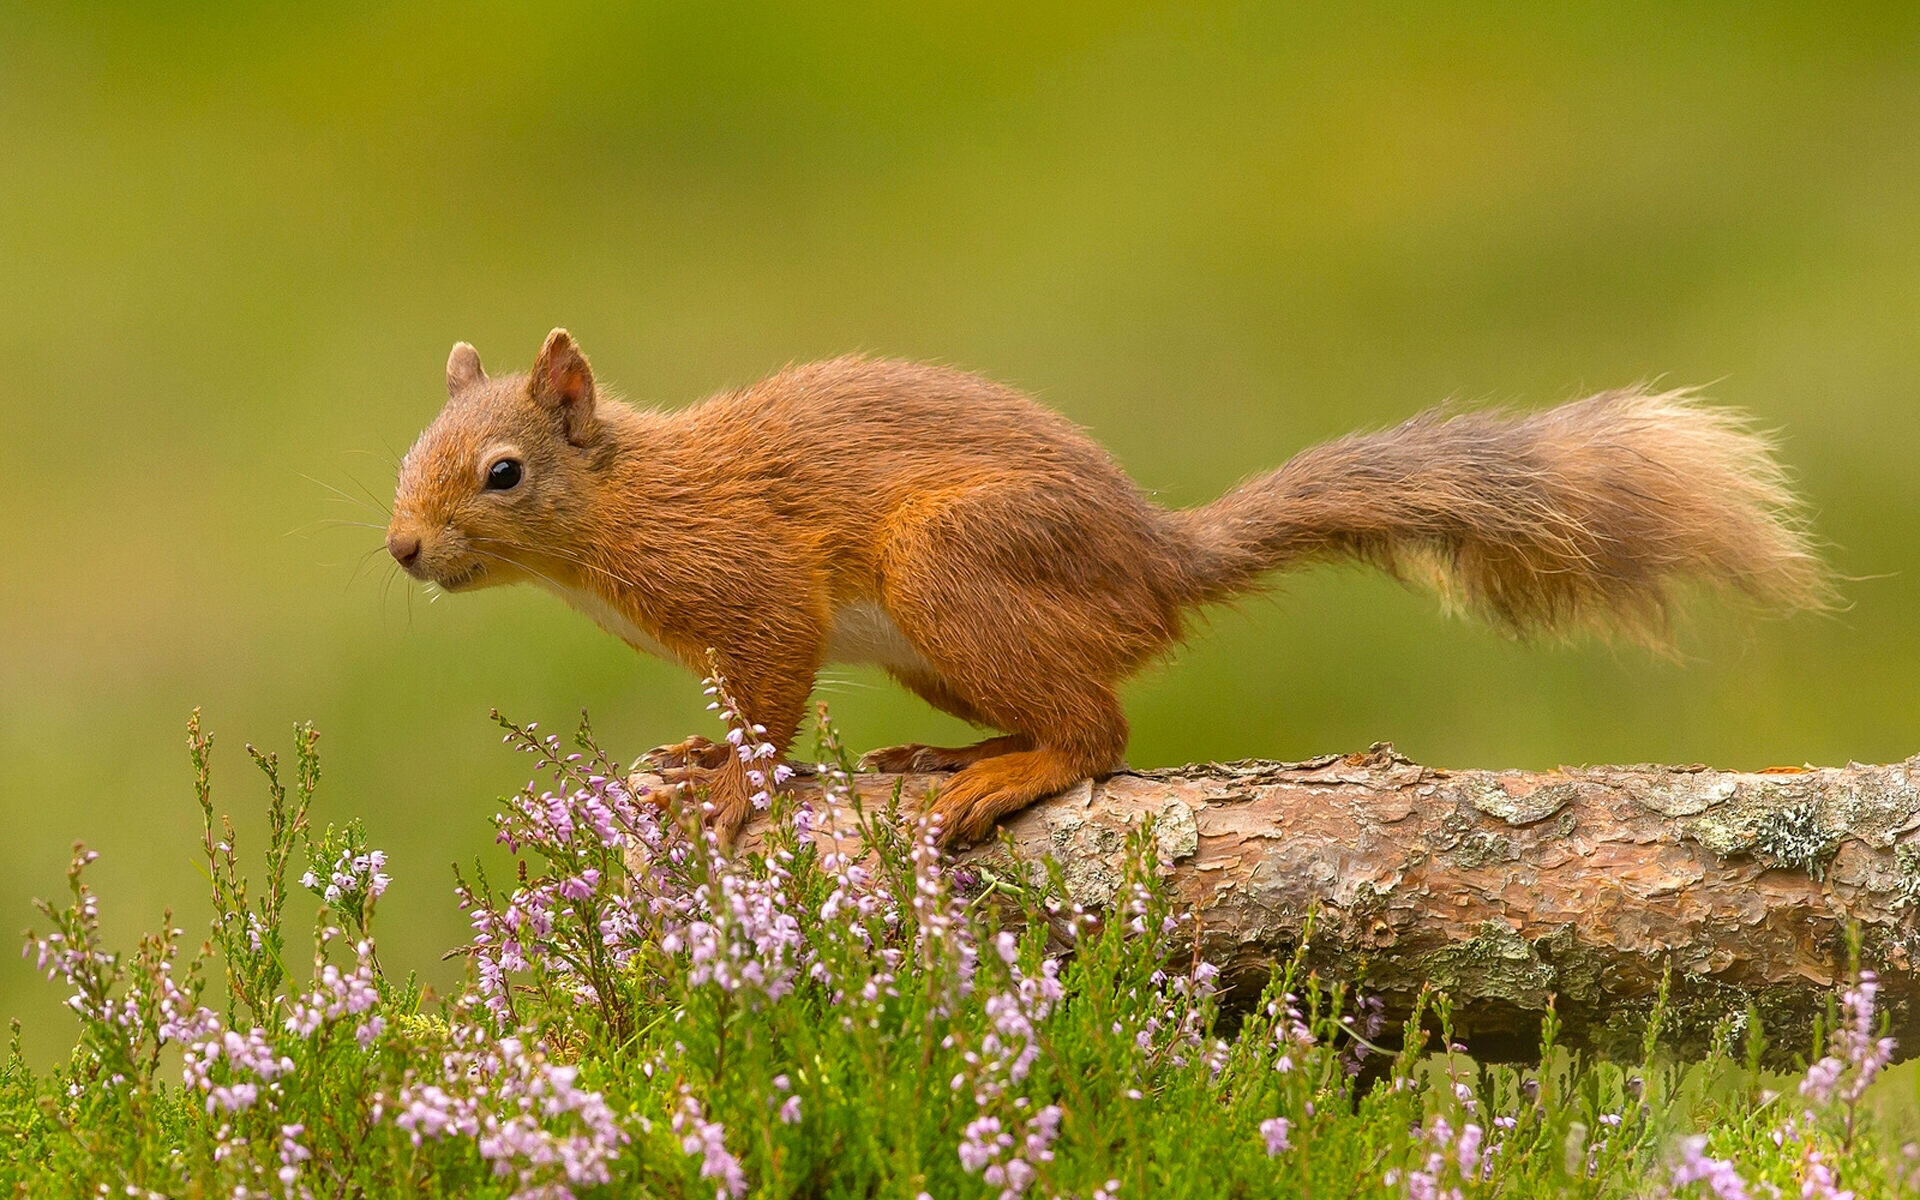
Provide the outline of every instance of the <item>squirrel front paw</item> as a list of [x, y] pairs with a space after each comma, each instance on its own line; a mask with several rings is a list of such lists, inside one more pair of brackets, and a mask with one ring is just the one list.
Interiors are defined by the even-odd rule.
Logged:
[[[696, 803], [703, 824], [714, 829], [722, 849], [731, 850], [741, 829], [753, 811], [751, 801], [736, 771], [729, 768], [730, 756], [724, 753], [720, 756], [723, 766], [683, 765], [658, 768], [657, 773], [681, 804]], [[720, 750], [729, 751], [729, 747], [722, 745]]]
[[680, 742], [660, 745], [641, 755], [641, 761], [664, 772], [682, 768], [695, 767], [714, 770], [724, 766], [734, 755], [733, 747], [726, 743], [717, 743], [695, 734]]
[[744, 791], [735, 788], [715, 787], [710, 790], [702, 814], [703, 821], [713, 829], [723, 850], [732, 850], [740, 831], [752, 813], [752, 805]]

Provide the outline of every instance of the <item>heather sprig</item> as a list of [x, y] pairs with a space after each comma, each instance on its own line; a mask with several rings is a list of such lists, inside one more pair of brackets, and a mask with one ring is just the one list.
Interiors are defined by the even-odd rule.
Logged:
[[345, 923], [347, 929], [357, 937], [367, 937], [376, 903], [392, 882], [385, 872], [387, 857], [384, 851], [368, 846], [363, 824], [356, 818], [338, 829], [330, 825], [320, 838], [307, 841], [308, 869], [299, 881]]
[[1835, 1113], [1843, 1144], [1850, 1146], [1856, 1134], [1860, 1104], [1870, 1086], [1891, 1060], [1896, 1047], [1895, 1039], [1884, 1034], [1885, 1023], [1876, 1012], [1879, 983], [1876, 972], [1862, 969], [1840, 998], [1839, 1017], [1831, 1032], [1828, 1053], [1812, 1064], [1798, 1086], [1798, 1092], [1808, 1102], [1804, 1117], [1811, 1124], [1823, 1110]]
[[[699, 805], [648, 794], [599, 748], [584, 721], [572, 741], [502, 720], [507, 743], [535, 759], [536, 781], [504, 801], [494, 824], [501, 858], [455, 876], [471, 924], [466, 983], [435, 1005], [382, 970], [374, 926], [388, 863], [357, 821], [312, 836], [305, 819], [319, 776], [311, 731], [296, 733], [296, 777], [284, 787], [272, 756], [256, 755], [269, 783], [266, 882], [251, 893], [231, 826], [210, 804], [207, 736], [190, 727], [214, 915], [208, 947], [188, 956], [172, 920], [124, 956], [105, 946], [83, 847], [28, 956], [68, 989], [81, 1032], [70, 1062], [43, 1077], [15, 1056], [0, 1068], [0, 1186], [25, 1195], [606, 1197], [887, 1196], [1006, 1200], [1323, 1195], [1448, 1200], [1479, 1196], [1809, 1198], [1852, 1200], [1907, 1195], [1920, 1150], [1889, 1152], [1870, 1100], [1893, 1054], [1875, 975], [1861, 971], [1837, 998], [1825, 1051], [1798, 1082], [1762, 1075], [1758, 1013], [1728, 1014], [1705, 1064], [1677, 1064], [1663, 1052], [1664, 988], [1635, 1061], [1606, 1061], [1563, 1046], [1550, 1004], [1534, 1063], [1478, 1062], [1456, 1039], [1453, 1001], [1427, 988], [1398, 1017], [1316, 959], [1314, 915], [1294, 953], [1263, 978], [1220, 971], [1222, 943], [1176, 901], [1150, 820], [1130, 831], [1118, 880], [1089, 891], [1052, 861], [952, 861], [912, 797], [861, 790], [844, 743], [822, 715], [813, 790], [788, 789], [718, 678], [710, 684], [739, 769], [764, 769], [765, 813], [738, 847], [722, 847]], [[320, 901], [308, 971], [287, 970], [283, 874], [295, 849], [307, 855], [302, 884]]]
[[281, 775], [277, 753], [262, 752], [250, 744], [244, 748], [267, 780], [269, 825], [263, 893], [248, 905], [248, 878], [240, 871], [236, 833], [225, 815], [216, 818], [210, 787], [213, 736], [202, 731], [198, 708], [189, 719], [188, 744], [203, 821], [203, 849], [214, 911], [212, 937], [222, 955], [229, 1006], [244, 1005], [255, 1024], [270, 1021], [275, 995], [287, 976], [282, 918], [286, 895], [286, 868], [297, 843], [307, 833], [307, 813], [319, 782], [318, 733], [310, 724], [295, 727], [295, 784], [291, 800]]

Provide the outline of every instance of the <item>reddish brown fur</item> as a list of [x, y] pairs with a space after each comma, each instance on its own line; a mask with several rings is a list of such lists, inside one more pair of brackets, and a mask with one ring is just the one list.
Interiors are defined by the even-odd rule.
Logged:
[[[905, 746], [868, 756], [881, 769], [960, 768], [935, 802], [949, 839], [979, 839], [1006, 813], [1120, 763], [1128, 736], [1117, 685], [1181, 638], [1185, 611], [1254, 587], [1268, 570], [1346, 556], [1433, 581], [1448, 599], [1523, 632], [1602, 624], [1654, 642], [1663, 636], [1673, 583], [1689, 576], [1737, 589], [1778, 608], [1819, 607], [1830, 599], [1825, 574], [1790, 513], [1792, 497], [1764, 442], [1682, 393], [1612, 392], [1520, 418], [1495, 413], [1427, 414], [1389, 431], [1323, 444], [1202, 509], [1170, 513], [1151, 504], [1097, 445], [1069, 423], [1012, 390], [961, 371], [852, 357], [795, 367], [675, 413], [643, 412], [597, 394], [584, 355], [556, 329], [530, 375], [488, 380], [464, 344], [449, 358], [449, 403], [403, 462], [389, 543], [411, 573], [454, 591], [523, 579], [547, 584], [640, 648], [659, 649], [699, 672], [711, 647], [746, 713], [785, 754], [835, 637], [874, 659], [935, 707], [1008, 734], [963, 750]], [[749, 787], [735, 760], [688, 745], [676, 761], [711, 788], [715, 822], [729, 835], [747, 815]], [[509, 491], [484, 490], [485, 471], [503, 454], [525, 462], [525, 480]], [[859, 636], [882, 612], [900, 636]]]

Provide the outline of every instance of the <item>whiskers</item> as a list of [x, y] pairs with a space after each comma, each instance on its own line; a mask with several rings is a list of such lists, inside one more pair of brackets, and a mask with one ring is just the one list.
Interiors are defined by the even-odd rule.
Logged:
[[[368, 562], [385, 553], [386, 548], [383, 543], [367, 549], [356, 557], [354, 566], [342, 591], [350, 590], [357, 581]], [[391, 561], [389, 556], [390, 573], [397, 574], [400, 569], [397, 563]]]
[[[304, 473], [299, 477], [331, 494], [324, 498], [327, 503], [348, 505], [360, 511], [352, 517], [323, 517], [286, 531], [283, 536], [311, 537], [317, 534], [339, 529], [368, 530], [379, 535], [379, 540], [352, 560], [352, 568], [342, 591], [351, 590], [365, 570], [368, 562], [386, 551], [386, 533], [392, 515], [391, 507], [358, 478], [348, 472], [347, 477], [357, 494], [320, 478]], [[381, 588], [381, 609], [384, 614], [386, 599], [399, 568], [394, 563]], [[341, 560], [318, 563], [329, 568], [344, 565]], [[409, 613], [411, 604], [411, 590], [409, 590]]]
[[370, 529], [384, 533], [387, 526], [373, 522], [348, 520], [341, 518], [321, 518], [287, 531], [283, 536], [302, 536], [317, 530], [347, 527]]
[[396, 475], [398, 474], [402, 463], [402, 456], [383, 437], [382, 442], [385, 456], [361, 449], [352, 449], [342, 452], [375, 459], [380, 461]]
[[[535, 549], [502, 538], [472, 538], [469, 543], [476, 546], [481, 543], [496, 545], [525, 554], [536, 554], [570, 563], [586, 571], [595, 573], [611, 581], [636, 590], [643, 590], [640, 583], [608, 568], [574, 554], [548, 548]], [[563, 589], [569, 586], [529, 567], [520, 559], [507, 559], [503, 556], [496, 556], [534, 574]]]
[[[286, 531], [281, 536], [307, 538], [319, 532], [343, 528], [372, 530], [382, 535], [381, 539], [361, 553], [356, 560], [355, 576], [368, 557], [386, 550], [386, 526], [364, 521], [359, 521], [336, 518], [322, 518]], [[325, 566], [342, 566], [339, 560], [319, 564]]]
[[391, 506], [381, 499], [356, 477], [349, 475], [349, 479], [364, 497], [355, 495], [341, 488], [310, 475], [302, 474], [302, 478], [332, 493], [335, 501], [354, 505], [390, 519], [392, 515]]
[[[389, 561], [389, 568], [380, 590], [379, 611], [384, 621], [386, 615], [388, 599], [394, 580], [400, 577], [403, 573], [397, 562]], [[412, 626], [412, 603], [413, 589], [409, 587], [404, 590], [407, 597], [407, 620], [409, 632]]]
[[845, 694], [856, 691], [874, 691], [881, 690], [878, 685], [847, 675], [822, 669], [816, 673], [814, 687], [815, 692], [831, 694]]
[[498, 553], [480, 548], [471, 542], [488, 541], [511, 546], [510, 542], [505, 544], [498, 539], [471, 539], [470, 544], [471, 552], [485, 559], [502, 563], [533, 575], [547, 582], [557, 589], [566, 590], [569, 586], [547, 574], [517, 560]]

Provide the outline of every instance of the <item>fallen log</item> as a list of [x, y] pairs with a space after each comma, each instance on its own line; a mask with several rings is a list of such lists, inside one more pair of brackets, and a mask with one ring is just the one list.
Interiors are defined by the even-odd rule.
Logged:
[[[961, 855], [988, 872], [1035, 871], [1047, 855], [1059, 861], [1072, 899], [1097, 910], [1116, 894], [1129, 828], [1152, 819], [1166, 883], [1199, 921], [1201, 952], [1244, 997], [1298, 946], [1309, 912], [1316, 914], [1308, 961], [1326, 977], [1344, 979], [1402, 1015], [1426, 983], [1453, 997], [1456, 1037], [1485, 1058], [1530, 1057], [1551, 997], [1567, 1042], [1610, 1053], [1635, 1053], [1664, 975], [1671, 983], [1664, 1033], [1681, 1053], [1696, 1052], [1728, 1014], [1758, 1013], [1777, 1061], [1808, 1049], [1813, 1018], [1848, 972], [1850, 930], [1857, 931], [1861, 964], [1880, 971], [1896, 1037], [1920, 1048], [1920, 1006], [1913, 1003], [1920, 936], [1920, 755], [1901, 764], [1740, 773], [1698, 767], [1616, 766], [1532, 772], [1454, 771], [1420, 766], [1381, 743], [1367, 753], [1288, 763], [1250, 761], [1116, 774], [1043, 801], [1005, 823], [1006, 841]], [[939, 785], [940, 776], [859, 776], [859, 792], [871, 804], [899, 786], [910, 801]], [[804, 777], [790, 785], [818, 801], [816, 785]]]

